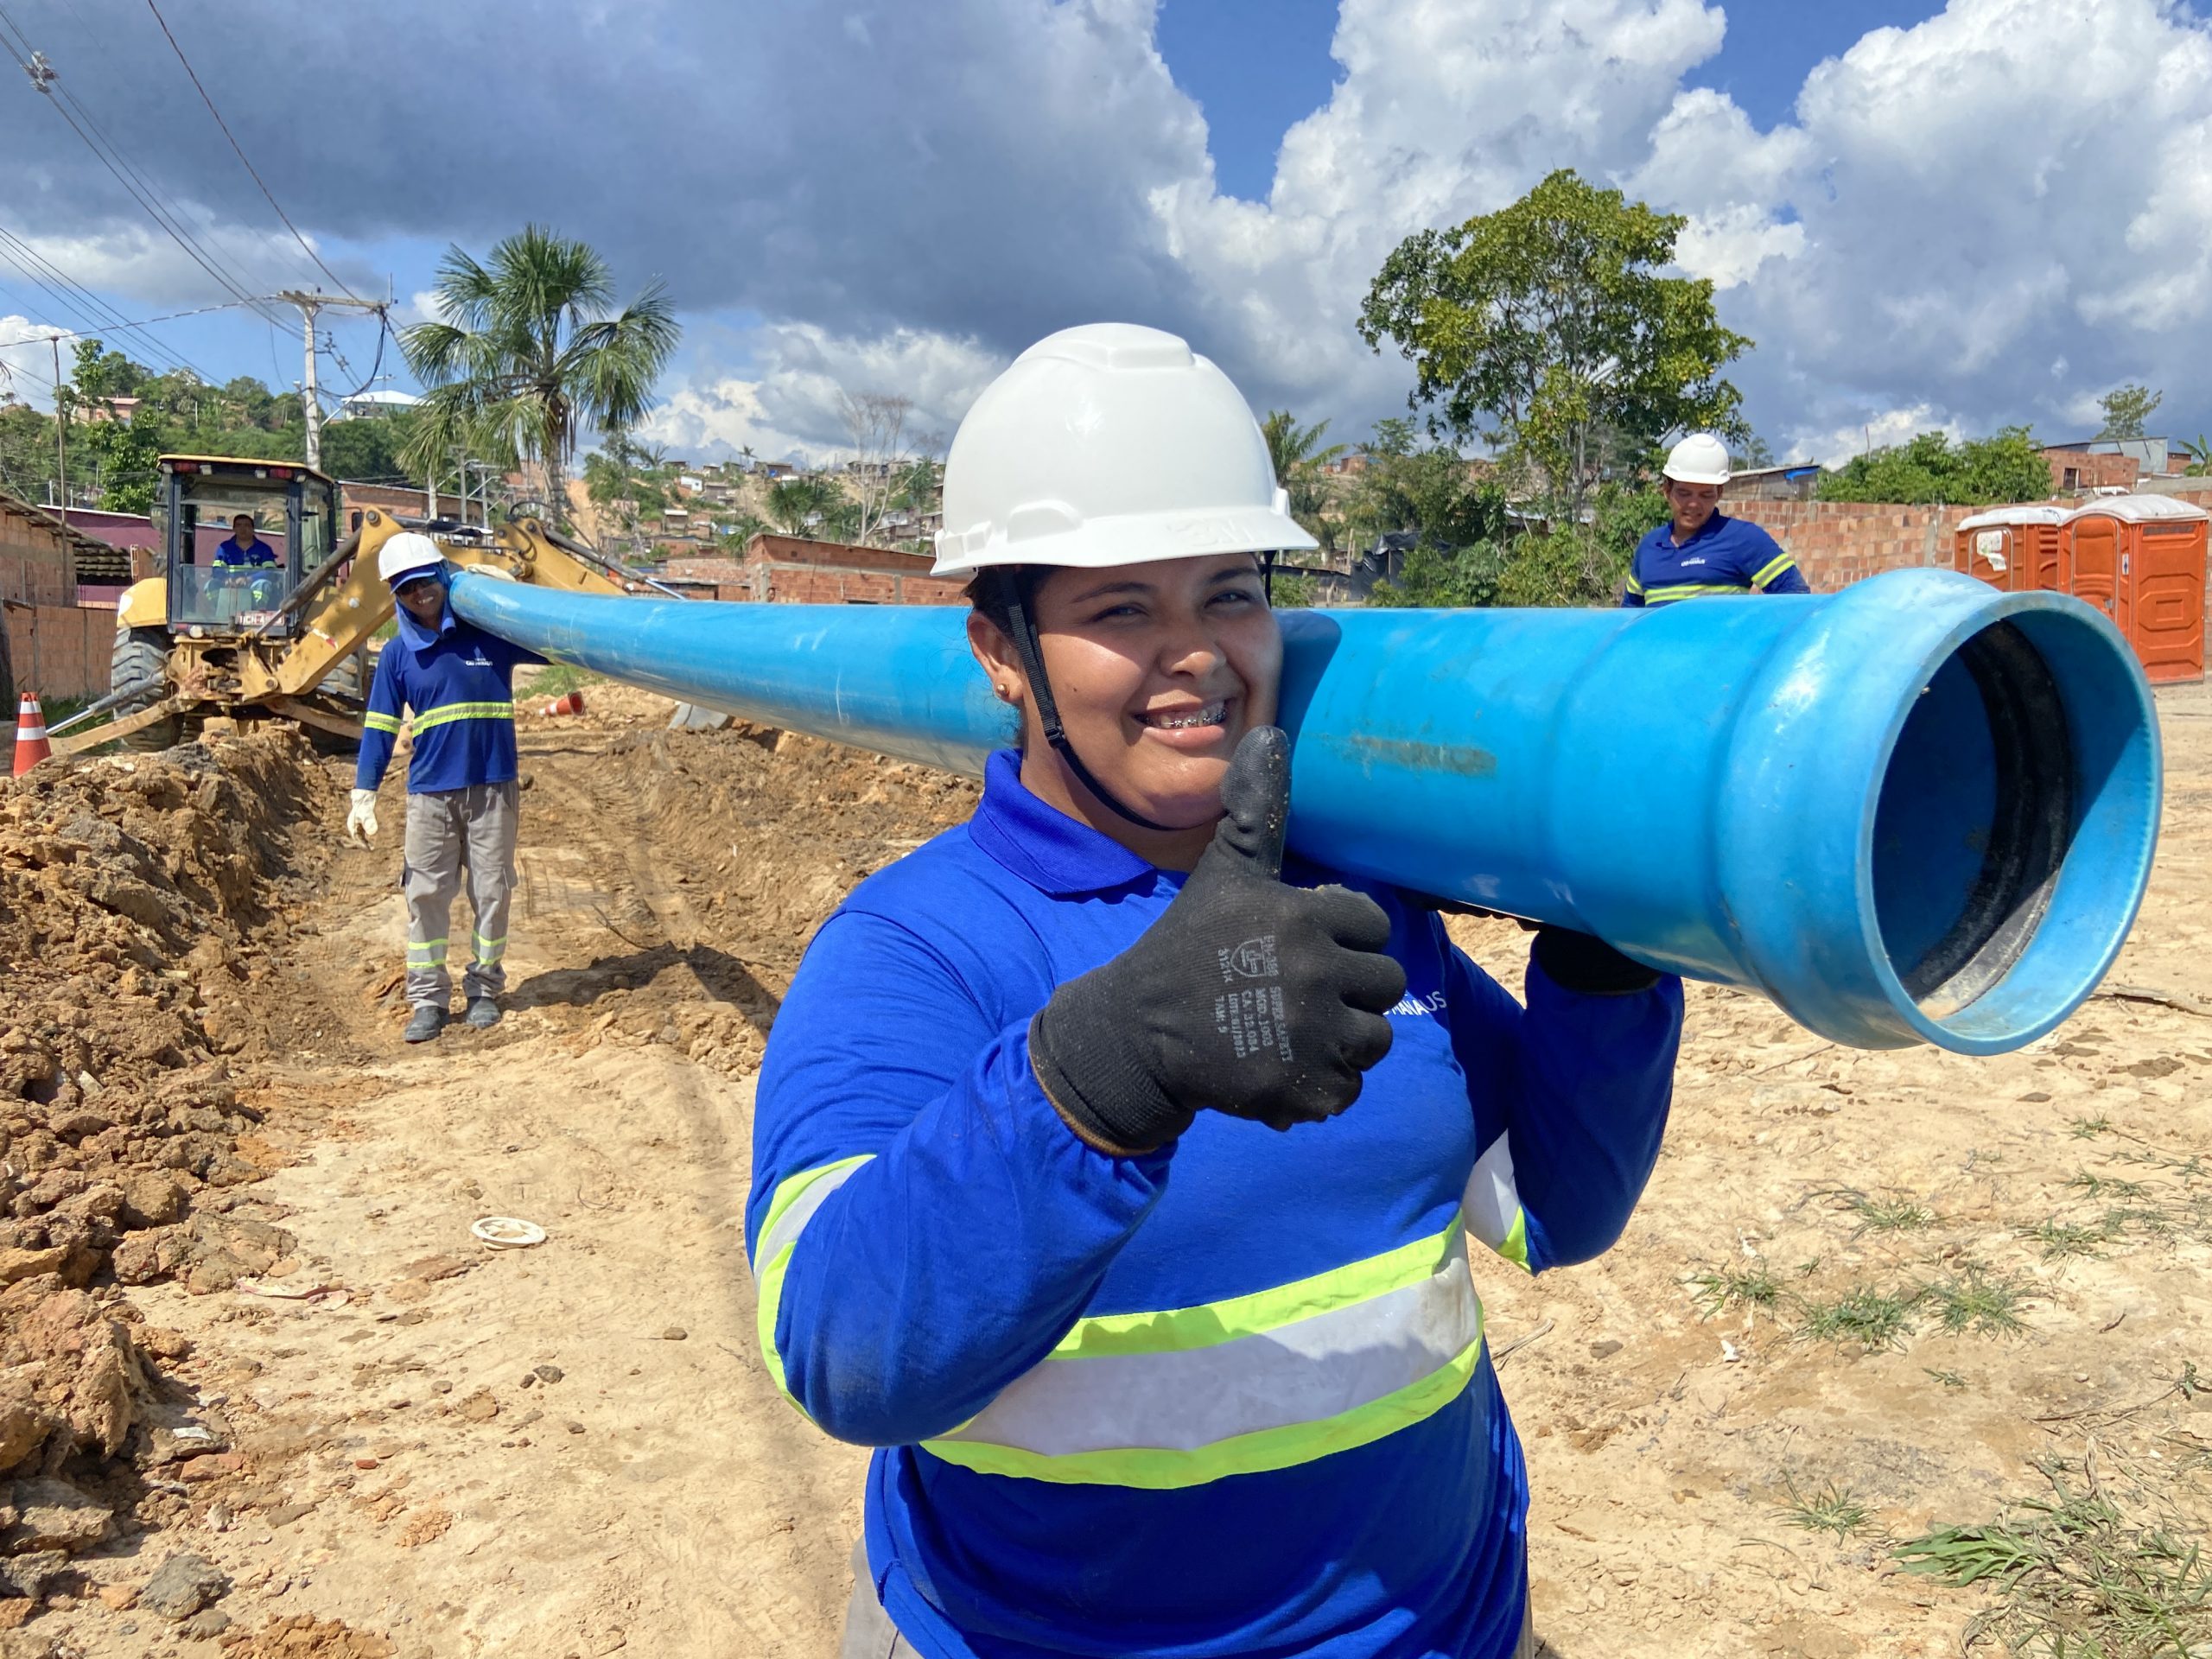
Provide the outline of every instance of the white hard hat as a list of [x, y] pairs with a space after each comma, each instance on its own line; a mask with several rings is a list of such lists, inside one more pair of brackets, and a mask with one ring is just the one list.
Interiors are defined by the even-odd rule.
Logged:
[[1065, 329], [1030, 346], [980, 395], [961, 423], [947, 458], [933, 575], [954, 575], [990, 566], [1031, 564], [1097, 568], [1225, 553], [1313, 549], [1319, 544], [1289, 517], [1287, 493], [1276, 484], [1267, 442], [1242, 395], [1222, 371], [1175, 335], [1138, 325], [1104, 323]]
[[1723, 486], [1730, 481], [1730, 459], [1726, 445], [1719, 437], [1708, 433], [1694, 433], [1684, 438], [1672, 448], [1662, 473], [1666, 479], [1682, 483]]
[[433, 538], [419, 532], [404, 531], [392, 537], [383, 544], [378, 556], [378, 575], [389, 585], [407, 573], [437, 569], [444, 563], [445, 555]]

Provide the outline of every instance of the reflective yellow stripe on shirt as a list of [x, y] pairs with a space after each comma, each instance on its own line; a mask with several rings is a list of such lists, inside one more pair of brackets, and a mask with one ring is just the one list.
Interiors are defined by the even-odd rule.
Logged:
[[1681, 583], [1650, 588], [1645, 591], [1646, 603], [1662, 603], [1700, 596], [1745, 595], [1751, 590], [1744, 584], [1698, 583]]
[[874, 1155], [861, 1154], [791, 1176], [778, 1185], [760, 1232], [755, 1256], [758, 1295], [756, 1314], [760, 1346], [774, 1385], [789, 1400], [784, 1366], [775, 1338], [780, 1293], [791, 1256], [801, 1230], [823, 1200]]
[[1462, 1393], [1481, 1355], [1484, 1316], [1467, 1270], [1465, 1234], [1457, 1215], [1443, 1233], [1299, 1281], [1222, 1302], [1150, 1313], [1082, 1319], [1047, 1358], [1010, 1384], [971, 1422], [922, 1446], [934, 1456], [977, 1471], [1052, 1482], [1169, 1490], [1301, 1464], [1373, 1442], [1432, 1415]]
[[416, 732], [454, 721], [467, 719], [512, 719], [514, 708], [512, 701], [500, 702], [462, 702], [444, 705], [425, 711], [417, 711], [412, 718]]
[[[1484, 1316], [1468, 1271], [1465, 1218], [1456, 1214], [1445, 1231], [1306, 1279], [1221, 1301], [1154, 1312], [1094, 1316], [1078, 1321], [1044, 1360], [1012, 1382], [969, 1422], [921, 1446], [935, 1457], [980, 1472], [1052, 1482], [1167, 1490], [1300, 1464], [1377, 1440], [1440, 1411], [1464, 1390], [1481, 1356]], [[760, 1234], [759, 1325], [762, 1351], [775, 1384], [790, 1397], [774, 1337], [783, 1280], [801, 1230], [823, 1201], [868, 1159], [862, 1156], [804, 1173], [779, 1185]], [[1520, 1238], [1518, 1202], [1512, 1220], [1493, 1247]]]
[[364, 715], [365, 728], [396, 735], [400, 731], [401, 722], [398, 716], [372, 712]]
[[1762, 589], [1785, 571], [1794, 566], [1794, 557], [1784, 551], [1770, 561], [1751, 578], [1752, 588]]

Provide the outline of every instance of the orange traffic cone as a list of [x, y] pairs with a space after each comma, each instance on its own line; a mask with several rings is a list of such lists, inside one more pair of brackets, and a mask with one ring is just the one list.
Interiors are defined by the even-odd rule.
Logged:
[[550, 716], [576, 715], [584, 711], [584, 702], [581, 690], [576, 690], [567, 694], [557, 700], [548, 702], [538, 710], [542, 715]]
[[48, 758], [52, 752], [38, 696], [26, 692], [21, 699], [13, 764], [13, 776], [21, 777], [39, 762]]

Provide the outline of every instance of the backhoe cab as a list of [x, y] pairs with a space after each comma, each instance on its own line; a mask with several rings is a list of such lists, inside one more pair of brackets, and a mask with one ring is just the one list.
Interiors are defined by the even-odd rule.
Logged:
[[[532, 518], [518, 516], [488, 528], [400, 517], [369, 508], [352, 513], [340, 540], [336, 486], [319, 472], [294, 463], [193, 456], [162, 456], [156, 504], [162, 571], [130, 587], [118, 608], [109, 696], [54, 728], [54, 752], [65, 754], [111, 740], [145, 751], [274, 717], [296, 721], [325, 750], [346, 751], [359, 745], [368, 641], [392, 617], [392, 596], [378, 574], [378, 553], [389, 537], [411, 528], [431, 534], [454, 565], [489, 570], [514, 581], [575, 592], [619, 595], [652, 585]], [[68, 728], [104, 715], [109, 722], [65, 738]]]
[[[134, 585], [124, 599], [118, 626], [164, 626], [184, 639], [207, 640], [289, 637], [282, 620], [262, 635], [285, 598], [307, 575], [319, 568], [336, 545], [337, 492], [330, 479], [296, 464], [221, 458], [167, 456], [162, 458], [153, 518], [161, 540], [162, 575]], [[238, 550], [238, 531], [250, 521], [251, 548]]]

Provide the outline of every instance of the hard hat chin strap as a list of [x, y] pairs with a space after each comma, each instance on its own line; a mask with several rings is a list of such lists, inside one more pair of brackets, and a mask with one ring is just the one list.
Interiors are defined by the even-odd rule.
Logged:
[[1095, 798], [1124, 820], [1147, 830], [1174, 834], [1173, 829], [1144, 817], [1124, 804], [1096, 779], [1077, 754], [1065, 731], [1047, 676], [1029, 602], [1035, 582], [1014, 569], [997, 567], [997, 576], [1012, 641], [1029, 685], [1045, 739], [1081, 784]]

